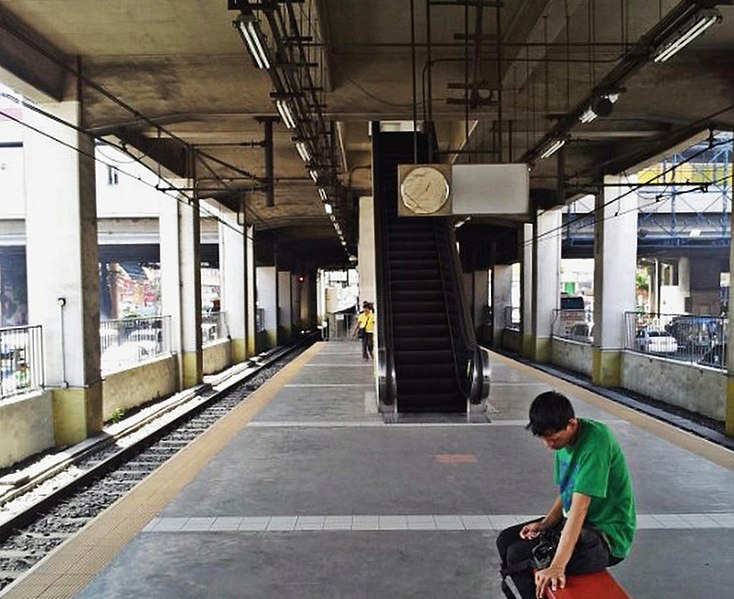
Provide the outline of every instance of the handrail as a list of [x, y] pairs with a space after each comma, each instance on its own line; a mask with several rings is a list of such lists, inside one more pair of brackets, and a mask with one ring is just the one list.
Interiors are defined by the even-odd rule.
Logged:
[[456, 346], [454, 330], [461, 328], [455, 326], [450, 309], [449, 304], [455, 305], [455, 302], [451, 302], [449, 296], [448, 287], [455, 278], [449, 275], [445, 261], [445, 255], [444, 240], [440, 234], [443, 230], [442, 225], [447, 226], [447, 224], [440, 222], [433, 222], [433, 229], [437, 252], [440, 274], [443, 282], [442, 289], [444, 300], [444, 307], [449, 327], [449, 338], [451, 345], [454, 364], [454, 372], [457, 384], [462, 393], [466, 396], [465, 384], [459, 375], [460, 368]]
[[[378, 389], [380, 406], [394, 406], [397, 395], [397, 385], [394, 358], [392, 332], [392, 312], [389, 298], [390, 278], [387, 260], [389, 253], [388, 237], [383, 229], [386, 225], [387, 217], [385, 203], [380, 200], [376, 192], [373, 205], [375, 244], [375, 260], [377, 316], [376, 322], [377, 328], [377, 345], [375, 352], [377, 363]], [[378, 145], [377, 152], [383, 151], [380, 145], [381, 139], [379, 122], [371, 122], [373, 144]], [[373, 168], [373, 190], [379, 190], [380, 180], [381, 175], [378, 168]]]
[[[462, 392], [469, 400], [470, 404], [480, 404], [489, 396], [489, 352], [477, 344], [474, 330], [470, 327], [471, 318], [467, 305], [463, 298], [463, 288], [460, 282], [461, 265], [457, 253], [451, 249], [455, 247], [453, 231], [448, 222], [434, 224], [436, 236], [439, 263], [444, 281], [444, 294], [447, 306], [447, 313], [450, 312], [448, 305], [450, 300], [459, 317], [457, 323], [455, 317], [449, 316], [449, 327], [451, 332], [457, 381]], [[458, 334], [462, 356], [466, 361], [467, 368], [458, 362], [459, 355], [456, 349], [454, 334]], [[453, 302], [449, 296], [448, 289], [450, 285]]]

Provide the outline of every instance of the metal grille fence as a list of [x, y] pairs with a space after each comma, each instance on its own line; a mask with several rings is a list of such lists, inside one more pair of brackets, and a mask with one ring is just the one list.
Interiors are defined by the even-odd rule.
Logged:
[[41, 389], [45, 383], [44, 378], [43, 362], [42, 327], [38, 326], [15, 327], [0, 329], [0, 400], [17, 395]]

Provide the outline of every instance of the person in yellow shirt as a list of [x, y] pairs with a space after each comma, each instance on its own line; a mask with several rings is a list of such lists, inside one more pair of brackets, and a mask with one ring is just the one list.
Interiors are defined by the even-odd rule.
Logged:
[[375, 316], [372, 304], [364, 300], [362, 311], [359, 315], [353, 331], [353, 338], [361, 338], [362, 346], [362, 354], [363, 360], [370, 360], [373, 356], [373, 345], [375, 321]]

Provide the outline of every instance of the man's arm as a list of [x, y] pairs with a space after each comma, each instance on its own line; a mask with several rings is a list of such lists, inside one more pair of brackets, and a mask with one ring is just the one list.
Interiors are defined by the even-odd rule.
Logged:
[[542, 598], [549, 583], [554, 591], [560, 584], [561, 588], [565, 587], [565, 567], [570, 559], [577, 542], [586, 517], [592, 497], [579, 493], [573, 493], [571, 507], [559, 541], [555, 555], [549, 567], [536, 573], [536, 597]]
[[558, 496], [549, 510], [543, 519], [526, 525], [520, 532], [520, 537], [524, 539], [533, 539], [537, 537], [541, 531], [554, 525], [560, 521], [563, 515], [561, 498]]

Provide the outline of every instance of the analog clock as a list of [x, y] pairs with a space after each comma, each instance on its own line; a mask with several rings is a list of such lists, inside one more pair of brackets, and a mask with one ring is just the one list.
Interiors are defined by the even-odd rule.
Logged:
[[409, 171], [403, 179], [400, 188], [400, 197], [405, 207], [415, 214], [433, 214], [441, 210], [449, 197], [450, 190], [448, 178], [441, 169], [435, 166], [419, 166]]

